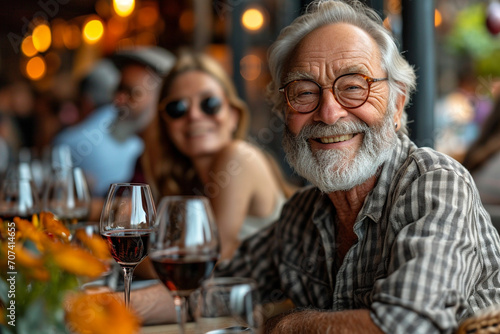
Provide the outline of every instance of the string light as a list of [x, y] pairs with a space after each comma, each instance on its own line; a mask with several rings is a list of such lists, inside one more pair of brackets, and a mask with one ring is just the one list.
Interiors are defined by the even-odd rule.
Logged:
[[39, 56], [36, 56], [28, 61], [26, 65], [26, 73], [29, 78], [33, 80], [38, 80], [42, 78], [45, 74], [46, 70], [46, 66], [45, 62], [43, 58]]
[[245, 11], [242, 16], [242, 23], [245, 28], [252, 31], [257, 31], [261, 29], [264, 23], [264, 16], [261, 10], [260, 10], [256, 8], [250, 8]]
[[40, 24], [33, 30], [32, 37], [32, 41], [35, 48], [39, 52], [44, 52], [50, 47], [51, 43], [51, 32], [49, 27], [45, 24]]
[[33, 44], [32, 36], [30, 35], [24, 38], [21, 45], [21, 50], [25, 56], [30, 57], [31, 57], [37, 54], [38, 52], [34, 45]]
[[97, 19], [90, 19], [85, 25], [83, 29], [83, 37], [85, 41], [89, 44], [93, 44], [100, 40], [102, 37], [104, 33], [104, 27], [101, 21]]
[[118, 15], [122, 17], [126, 17], [130, 15], [133, 11], [135, 7], [135, 1], [133, 0], [113, 0], [113, 8], [117, 15]]

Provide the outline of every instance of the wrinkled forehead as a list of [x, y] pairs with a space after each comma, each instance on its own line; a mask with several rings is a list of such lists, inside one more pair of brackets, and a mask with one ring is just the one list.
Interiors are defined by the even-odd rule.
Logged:
[[282, 79], [282, 83], [299, 78], [308, 77], [312, 79], [316, 79], [323, 76], [329, 77], [335, 77], [343, 74], [356, 72], [368, 75], [381, 74], [381, 58], [379, 48], [374, 39], [363, 30], [350, 24], [342, 23], [337, 23], [323, 26], [314, 30], [305, 36], [297, 45], [294, 49], [284, 69]]

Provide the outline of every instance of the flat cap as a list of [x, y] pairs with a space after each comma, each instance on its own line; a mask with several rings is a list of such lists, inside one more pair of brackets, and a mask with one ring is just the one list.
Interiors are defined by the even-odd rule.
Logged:
[[174, 64], [175, 60], [175, 57], [172, 53], [165, 49], [157, 46], [139, 46], [137, 47], [125, 48], [117, 51], [111, 58], [114, 63], [120, 69], [124, 66], [131, 63], [137, 63], [149, 67], [160, 76], [166, 76]]

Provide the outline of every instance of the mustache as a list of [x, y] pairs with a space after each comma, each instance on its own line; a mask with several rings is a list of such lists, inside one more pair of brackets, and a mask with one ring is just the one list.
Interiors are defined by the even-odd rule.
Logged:
[[348, 134], [353, 133], [365, 133], [370, 131], [370, 127], [366, 124], [359, 120], [355, 120], [347, 121], [341, 120], [332, 125], [329, 125], [324, 123], [320, 123], [305, 125], [297, 135], [295, 136], [297, 140], [307, 140], [313, 138], [333, 136]]

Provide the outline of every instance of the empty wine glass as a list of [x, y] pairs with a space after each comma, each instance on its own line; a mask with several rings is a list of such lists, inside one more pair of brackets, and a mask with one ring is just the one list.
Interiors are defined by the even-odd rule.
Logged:
[[149, 235], [152, 229], [155, 219], [156, 212], [150, 188], [148, 184], [131, 183], [111, 184], [103, 209], [100, 220], [100, 233], [107, 240], [111, 255], [118, 264], [122, 267], [124, 274], [125, 305], [129, 307], [130, 295], [130, 288], [133, 272], [136, 266], [147, 256], [148, 252]]
[[159, 205], [155, 227], [150, 237], [150, 250], [149, 257], [160, 280], [169, 289], [173, 296], [180, 332], [184, 334], [185, 314], [185, 300], [192, 292], [200, 286], [202, 281], [211, 274], [219, 255], [219, 243], [217, 231], [209, 201], [206, 197], [194, 196], [168, 196], [162, 198]]
[[21, 163], [10, 168], [7, 173], [6, 177], [3, 181], [0, 191], [0, 217], [4, 220], [12, 221], [14, 217], [19, 217], [31, 220], [31, 215], [39, 213], [40, 209], [40, 203], [37, 190], [30, 173], [29, 166], [27, 163]]
[[263, 316], [262, 307], [259, 301], [257, 283], [252, 278], [236, 277], [219, 277], [204, 281], [196, 301], [195, 313], [196, 327], [197, 333], [217, 334], [256, 333], [260, 333], [261, 328], [263, 321]]
[[43, 209], [51, 212], [70, 229], [72, 235], [75, 231], [78, 223], [87, 221], [90, 213], [91, 202], [91, 198], [83, 171], [77, 167], [61, 167], [53, 169], [52, 177], [44, 192], [43, 199]]

